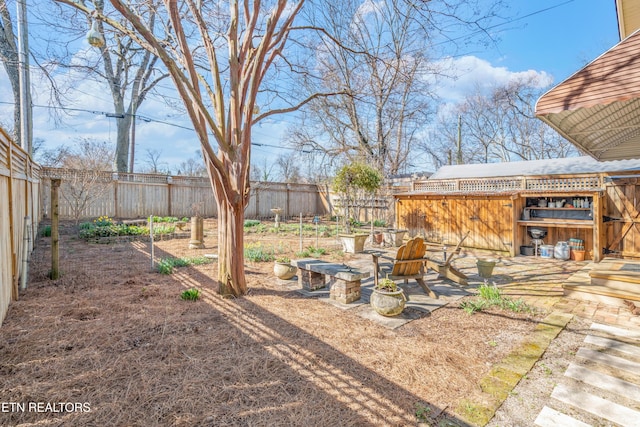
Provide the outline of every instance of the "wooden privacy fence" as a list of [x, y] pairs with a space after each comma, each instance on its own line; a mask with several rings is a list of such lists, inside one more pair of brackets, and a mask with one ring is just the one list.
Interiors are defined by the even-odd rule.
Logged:
[[26, 280], [27, 270], [27, 259], [33, 248], [34, 235], [37, 230], [40, 217], [40, 167], [32, 161], [28, 154], [13, 142], [5, 131], [0, 128], [0, 325], [4, 319], [10, 302], [18, 298], [19, 283], [22, 278]]
[[[43, 210], [46, 216], [50, 214], [50, 178], [61, 179], [59, 214], [61, 219], [78, 219], [95, 218], [105, 215], [116, 218], [143, 218], [150, 215], [182, 217], [189, 217], [197, 214], [207, 217], [217, 217], [217, 211], [212, 189], [208, 178], [141, 174], [117, 173], [98, 171], [86, 171], [52, 168], [43, 168], [43, 185]], [[300, 215], [324, 215], [329, 213], [329, 204], [327, 196], [316, 185], [266, 182], [252, 182], [250, 200], [245, 212], [247, 218], [270, 218], [274, 216], [270, 209], [277, 208], [282, 209], [282, 218], [288, 218]]]

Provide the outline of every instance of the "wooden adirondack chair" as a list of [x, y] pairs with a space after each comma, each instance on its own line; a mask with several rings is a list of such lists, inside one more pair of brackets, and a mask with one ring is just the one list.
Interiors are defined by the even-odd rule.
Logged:
[[466, 286], [468, 285], [468, 277], [453, 266], [451, 264], [454, 258], [460, 253], [461, 245], [470, 233], [468, 231], [462, 238], [454, 249], [453, 249], [443, 262], [426, 257], [426, 267], [431, 269], [437, 272], [439, 276], [453, 281], [461, 285]]
[[[380, 253], [373, 253], [374, 271], [374, 282], [376, 287], [378, 285], [379, 273], [383, 273], [385, 277], [394, 280], [403, 280], [407, 284], [409, 279], [414, 279], [430, 297], [437, 298], [437, 296], [427, 285], [424, 280], [425, 268], [424, 268], [426, 248], [423, 238], [416, 237], [411, 239], [405, 244], [400, 247], [395, 258], [385, 256]], [[389, 269], [379, 263], [380, 258], [391, 261], [391, 265]]]

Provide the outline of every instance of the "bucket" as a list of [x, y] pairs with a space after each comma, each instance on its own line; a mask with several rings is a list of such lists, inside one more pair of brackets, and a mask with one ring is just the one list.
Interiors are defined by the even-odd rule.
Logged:
[[477, 266], [480, 277], [487, 279], [491, 277], [493, 269], [497, 261], [488, 259], [478, 259], [476, 264]]
[[554, 252], [554, 257], [558, 259], [564, 260], [568, 260], [570, 257], [570, 249], [568, 244], [564, 241], [560, 241], [555, 245]]
[[554, 246], [552, 245], [541, 245], [540, 248], [540, 257], [542, 258], [546, 258], [550, 259], [554, 258]]
[[520, 246], [520, 254], [522, 255], [529, 256], [533, 256], [534, 254], [534, 247], [532, 246]]

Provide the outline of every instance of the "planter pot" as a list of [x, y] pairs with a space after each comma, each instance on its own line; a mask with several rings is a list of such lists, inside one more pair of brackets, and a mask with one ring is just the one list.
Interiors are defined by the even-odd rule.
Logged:
[[368, 234], [339, 234], [343, 247], [344, 252], [349, 253], [360, 253], [364, 251], [364, 246], [365, 242], [369, 236]]
[[570, 258], [571, 260], [580, 261], [584, 261], [585, 259], [585, 251], [583, 250], [577, 250], [571, 249], [570, 252]]
[[290, 265], [289, 263], [275, 262], [274, 267], [274, 274], [280, 279], [284, 280], [288, 280], [294, 277], [297, 271], [297, 267]]
[[373, 239], [376, 244], [382, 244], [384, 235], [380, 232], [375, 232], [373, 235]]
[[533, 256], [535, 250], [533, 246], [528, 246], [524, 245], [526, 246], [520, 246], [520, 251], [521, 255], [529, 256]]
[[406, 302], [406, 298], [402, 289], [398, 287], [398, 291], [390, 292], [374, 289], [370, 299], [370, 304], [378, 314], [385, 316], [394, 316], [399, 315], [403, 311]]
[[384, 240], [387, 244], [391, 244], [393, 246], [398, 247], [402, 246], [405, 233], [407, 233], [407, 230], [400, 230], [390, 229], [384, 232]]
[[493, 260], [488, 260], [478, 259], [476, 264], [477, 266], [480, 277], [487, 279], [491, 277], [492, 275], [493, 268], [495, 267], [496, 262]]

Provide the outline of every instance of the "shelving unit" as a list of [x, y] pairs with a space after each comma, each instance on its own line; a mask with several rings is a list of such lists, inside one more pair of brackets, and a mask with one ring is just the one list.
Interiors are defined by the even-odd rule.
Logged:
[[[589, 194], [582, 193], [577, 196], [573, 194], [548, 193], [544, 194], [528, 195], [520, 199], [519, 217], [516, 221], [518, 228], [516, 241], [522, 246], [531, 246], [531, 239], [527, 232], [530, 227], [544, 228], [548, 232], [544, 239], [545, 244], [554, 245], [560, 241], [568, 241], [572, 238], [577, 238], [584, 241], [586, 252], [591, 253], [586, 259], [591, 259], [599, 255], [592, 252], [597, 246], [597, 221], [593, 219], [598, 217], [597, 212], [599, 212], [600, 204], [597, 195], [593, 193]], [[565, 199], [570, 201], [575, 198], [586, 199], [589, 204], [590, 208], [574, 207], [569, 203], [562, 207], [554, 207], [538, 206], [538, 200], [543, 199], [559, 200]]]

